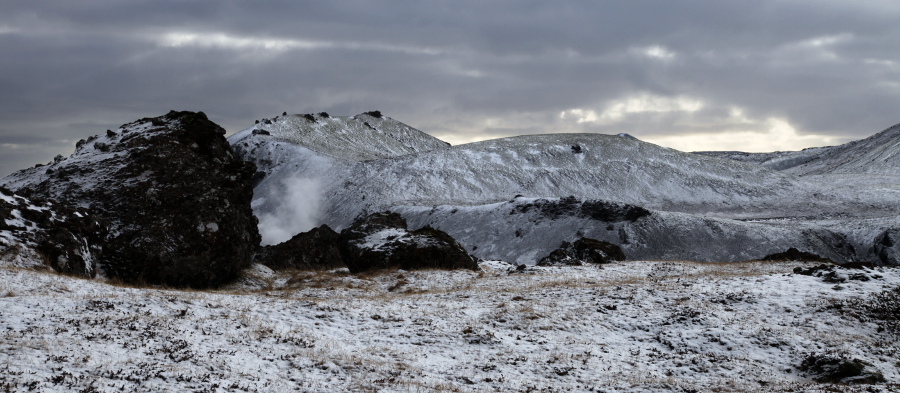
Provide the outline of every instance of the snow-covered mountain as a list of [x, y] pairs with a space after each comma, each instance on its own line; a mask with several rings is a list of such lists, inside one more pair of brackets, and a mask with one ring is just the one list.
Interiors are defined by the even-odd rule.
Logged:
[[773, 169], [796, 175], [849, 174], [898, 175], [900, 171], [900, 123], [867, 138], [836, 146], [810, 148], [798, 151], [762, 153], [726, 152], [696, 152], [697, 154], [730, 159], [738, 161], [755, 163]]
[[[872, 237], [890, 228], [900, 206], [900, 184], [892, 178], [838, 175], [844, 178], [801, 177], [774, 169], [773, 159], [786, 154], [748, 155], [754, 159], [734, 160], [724, 153], [693, 154], [653, 145], [628, 136], [591, 134], [557, 134], [511, 137], [449, 147], [424, 133], [390, 119], [378, 123], [383, 132], [375, 132], [359, 124], [373, 118], [364, 114], [342, 118], [293, 115], [262, 122], [229, 138], [239, 156], [258, 165], [260, 182], [254, 191], [253, 209], [262, 222], [278, 226], [279, 217], [307, 217], [305, 227], [294, 226], [283, 230], [282, 239], [269, 239], [271, 244], [323, 223], [336, 228], [346, 227], [359, 215], [386, 210], [401, 211], [414, 227], [428, 224], [458, 238], [475, 256], [533, 263], [563, 242], [585, 235], [622, 245], [629, 257], [726, 261], [754, 259], [795, 246], [840, 261], [873, 260]], [[520, 196], [526, 199], [545, 198], [558, 201], [562, 198], [630, 204], [653, 210], [652, 216], [621, 226], [585, 217], [557, 217], [535, 225], [532, 218], [510, 214], [510, 201]], [[845, 156], [887, 157], [899, 147], [883, 142], [897, 137], [896, 127], [859, 143], [831, 148], [809, 149], [802, 154], [822, 154], [835, 163]], [[319, 122], [329, 123], [328, 135], [340, 135], [339, 148], [331, 147]], [[846, 161], [840, 167], [849, 172], [859, 160]], [[402, 130], [406, 142], [396, 145], [399, 138], [390, 136]], [[382, 151], [379, 146], [400, 146]], [[885, 169], [890, 161], [875, 165]]]

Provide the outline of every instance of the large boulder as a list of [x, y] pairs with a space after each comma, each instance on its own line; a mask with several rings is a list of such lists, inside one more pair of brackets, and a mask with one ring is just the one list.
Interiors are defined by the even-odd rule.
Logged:
[[342, 258], [351, 272], [355, 273], [372, 270], [392, 268], [399, 268], [407, 270], [432, 268], [445, 269], [478, 269], [477, 260], [466, 252], [464, 248], [450, 236], [442, 231], [427, 227], [412, 231], [407, 230], [407, 221], [396, 213], [384, 212], [373, 214], [355, 221], [353, 225], [341, 231], [340, 250]]
[[884, 231], [875, 238], [874, 243], [874, 251], [879, 263], [883, 265], [900, 265], [900, 229], [895, 228]]
[[581, 238], [573, 242], [563, 242], [558, 249], [551, 252], [548, 256], [541, 259], [536, 265], [543, 266], [566, 265], [580, 265], [584, 263], [601, 264], [609, 263], [613, 261], [624, 261], [626, 258], [620, 247], [617, 245], [589, 238]]
[[101, 244], [107, 233], [104, 225], [98, 222], [85, 210], [78, 211], [47, 201], [36, 201], [17, 195], [6, 189], [0, 187], [0, 266], [43, 268], [49, 267], [61, 273], [87, 277], [95, 277], [97, 272], [97, 262], [103, 251]]
[[54, 200], [71, 208], [89, 209], [94, 215], [108, 224], [109, 230], [98, 265], [108, 276], [132, 283], [142, 282], [175, 286], [203, 287], [216, 286], [233, 278], [248, 265], [260, 242], [256, 220], [250, 208], [252, 194], [251, 179], [256, 166], [237, 159], [224, 136], [225, 130], [211, 121], [201, 112], [172, 112], [163, 116], [142, 119], [78, 142], [74, 153], [68, 158], [59, 157], [48, 165], [19, 171], [1, 180], [1, 184], [24, 196]]
[[275, 270], [290, 269], [307, 270], [328, 269], [340, 268], [345, 266], [339, 250], [339, 234], [326, 225], [322, 225], [309, 231], [298, 234], [287, 241], [276, 245], [263, 246], [253, 259], [257, 262]]

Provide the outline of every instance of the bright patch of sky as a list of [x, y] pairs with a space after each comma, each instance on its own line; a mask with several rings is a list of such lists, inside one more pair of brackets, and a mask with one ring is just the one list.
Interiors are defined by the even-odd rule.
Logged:
[[699, 100], [687, 97], [667, 97], [649, 94], [642, 94], [631, 97], [612, 101], [600, 112], [591, 109], [575, 108], [563, 111], [559, 115], [560, 119], [573, 120], [579, 123], [587, 123], [610, 124], [622, 120], [629, 115], [652, 112], [660, 113], [669, 112], [695, 112], [703, 108], [704, 104]]
[[847, 142], [846, 138], [825, 135], [807, 134], [800, 134], [793, 125], [783, 118], [768, 118], [761, 121], [755, 121], [747, 119], [747, 123], [756, 126], [759, 130], [731, 130], [725, 129], [717, 133], [689, 134], [645, 137], [641, 140], [683, 151], [733, 151], [756, 152], [786, 151], [799, 150], [810, 147], [838, 145]]

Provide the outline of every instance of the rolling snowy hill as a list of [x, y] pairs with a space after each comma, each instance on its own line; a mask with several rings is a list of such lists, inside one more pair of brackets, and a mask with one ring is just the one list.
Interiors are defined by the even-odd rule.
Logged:
[[[255, 187], [253, 209], [260, 219], [264, 243], [276, 243], [323, 223], [340, 230], [360, 215], [389, 209], [401, 212], [415, 226], [429, 225], [452, 234], [479, 257], [533, 263], [563, 242], [587, 235], [622, 245], [630, 257], [708, 261], [732, 261], [754, 259], [795, 246], [842, 262], [873, 260], [873, 237], [892, 227], [900, 204], [900, 183], [888, 175], [851, 176], [843, 174], [799, 177], [787, 171], [776, 171], [775, 159], [781, 156], [784, 167], [790, 154], [746, 155], [735, 153], [690, 154], [644, 142], [631, 137], [594, 134], [557, 134], [511, 137], [449, 147], [424, 133], [390, 119], [377, 123], [383, 132], [372, 132], [367, 114], [341, 118], [292, 115], [260, 123], [228, 139], [241, 157], [258, 165], [260, 183]], [[580, 201], [606, 201], [640, 206], [653, 211], [651, 216], [626, 225], [613, 224], [583, 217], [557, 217], [537, 226], [521, 216], [510, 215], [508, 203], [516, 197], [556, 199], [572, 196]], [[801, 154], [830, 156], [828, 167], [849, 170], [863, 161], [839, 159], [846, 156], [883, 158], [900, 149], [883, 141], [895, 138], [898, 128], [893, 128], [848, 147], [808, 149]], [[329, 144], [328, 135], [341, 135], [334, 147]], [[889, 160], [876, 167], [885, 168], [892, 164]], [[827, 159], [817, 158], [815, 162], [823, 166]], [[737, 154], [744, 160], [726, 159]]]
[[697, 154], [730, 159], [738, 161], [755, 163], [773, 169], [800, 176], [831, 174], [864, 174], [897, 176], [900, 172], [900, 123], [867, 138], [836, 146], [809, 148], [802, 151], [763, 153], [723, 152], [695, 152]]

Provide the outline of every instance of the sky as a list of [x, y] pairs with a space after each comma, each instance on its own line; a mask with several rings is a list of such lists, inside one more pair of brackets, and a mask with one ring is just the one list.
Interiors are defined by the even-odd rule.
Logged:
[[897, 0], [733, 1], [710, 0], [544, 1], [160, 1], [0, 1], [0, 176], [72, 152], [76, 141], [138, 119], [162, 115], [171, 110], [202, 111], [231, 133], [285, 112], [349, 115], [375, 110], [453, 144], [517, 135], [561, 132], [628, 133], [640, 139], [685, 151], [712, 150], [773, 151], [839, 144], [871, 135], [900, 122], [900, 4]]

